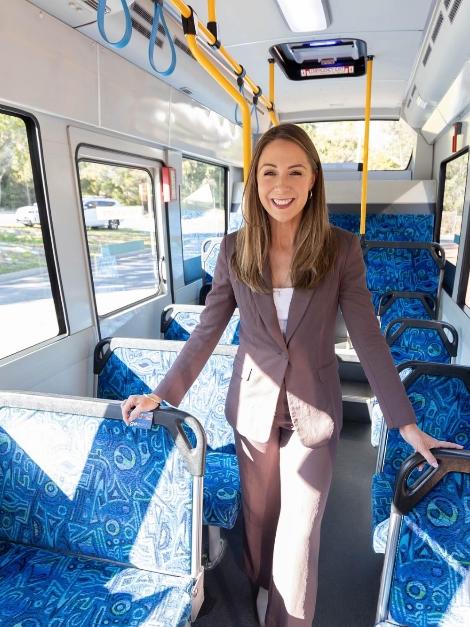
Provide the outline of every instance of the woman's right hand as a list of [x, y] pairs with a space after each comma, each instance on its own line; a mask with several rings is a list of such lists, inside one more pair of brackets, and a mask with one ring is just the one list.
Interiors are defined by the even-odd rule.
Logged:
[[134, 420], [143, 412], [155, 411], [162, 401], [157, 395], [152, 394], [151, 396], [147, 395], [130, 395], [127, 400], [121, 402], [121, 407], [122, 415], [124, 422], [128, 425]]

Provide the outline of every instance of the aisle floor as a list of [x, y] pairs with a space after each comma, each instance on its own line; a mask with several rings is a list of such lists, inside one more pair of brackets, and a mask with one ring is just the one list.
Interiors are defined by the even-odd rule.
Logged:
[[[370, 480], [375, 468], [376, 449], [371, 448], [369, 424], [345, 421], [340, 443], [333, 482], [322, 526], [319, 572], [319, 585], [316, 616], [312, 627], [372, 627], [374, 623], [382, 560], [382, 556], [374, 554], [371, 547], [370, 522]], [[226, 534], [228, 544], [225, 556], [219, 566], [206, 574], [205, 601], [199, 617], [195, 623], [195, 627], [258, 627], [252, 607], [250, 585], [242, 570], [241, 559], [242, 528], [240, 519], [236, 527]]]

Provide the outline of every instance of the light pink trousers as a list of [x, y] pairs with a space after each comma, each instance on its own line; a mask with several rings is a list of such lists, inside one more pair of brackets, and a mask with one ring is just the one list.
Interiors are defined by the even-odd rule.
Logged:
[[318, 449], [310, 449], [302, 445], [289, 417], [284, 411], [277, 411], [268, 443], [256, 443], [237, 433], [235, 437], [241, 477], [245, 531], [244, 552], [245, 569], [254, 586], [261, 586], [269, 590], [266, 627], [311, 627], [315, 611], [318, 575], [318, 562], [321, 522], [330, 486], [336, 449], [336, 440]]

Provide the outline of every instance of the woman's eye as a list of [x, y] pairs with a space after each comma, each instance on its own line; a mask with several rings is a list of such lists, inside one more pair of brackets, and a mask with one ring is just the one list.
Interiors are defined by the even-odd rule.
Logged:
[[293, 175], [300, 176], [302, 175], [302, 172], [298, 171], [294, 171], [290, 173]]
[[265, 171], [264, 174], [266, 176], [271, 176], [275, 174], [273, 171]]

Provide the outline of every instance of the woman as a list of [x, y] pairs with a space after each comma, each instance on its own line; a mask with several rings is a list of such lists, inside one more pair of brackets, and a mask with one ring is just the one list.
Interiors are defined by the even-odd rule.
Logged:
[[234, 429], [242, 485], [245, 538], [244, 556], [247, 574], [255, 587], [260, 624], [269, 627], [311, 626], [315, 610], [320, 527], [331, 479], [337, 441], [342, 425], [342, 403], [334, 345], [337, 308], [341, 308], [354, 345], [390, 428], [399, 428], [404, 439], [433, 465], [437, 463], [429, 449], [436, 446], [460, 447], [456, 444], [439, 442], [417, 428], [413, 411], [378, 326], [365, 281], [363, 260], [358, 237], [329, 225], [322, 170], [317, 152], [307, 134], [294, 124], [282, 124], [267, 131], [257, 143], [246, 186], [243, 229], [223, 238], [213, 283], [200, 322], [167, 375], [151, 395], [133, 396], [123, 403], [123, 419], [129, 423], [143, 411], [154, 410], [162, 399], [178, 406], [216, 345], [236, 306], [240, 312], [240, 342], [226, 403], [226, 417]]

